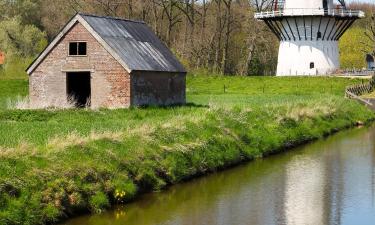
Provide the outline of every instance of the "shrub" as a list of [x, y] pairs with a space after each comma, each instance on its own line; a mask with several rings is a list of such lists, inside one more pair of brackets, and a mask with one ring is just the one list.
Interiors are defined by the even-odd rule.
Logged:
[[101, 213], [102, 211], [110, 206], [110, 203], [108, 199], [107, 195], [102, 192], [98, 192], [91, 196], [91, 197], [89, 201], [90, 206], [91, 210], [92, 211], [96, 213]]
[[135, 184], [131, 181], [127, 179], [125, 180], [121, 179], [117, 179], [112, 183], [114, 183], [114, 187], [115, 189], [113, 195], [114, 198], [118, 203], [122, 203], [130, 200], [134, 198], [137, 192], [137, 188]]

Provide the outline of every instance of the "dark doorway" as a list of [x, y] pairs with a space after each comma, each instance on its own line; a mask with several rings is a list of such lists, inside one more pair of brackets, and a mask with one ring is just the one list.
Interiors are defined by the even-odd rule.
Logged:
[[91, 90], [91, 79], [90, 72], [71, 72], [67, 73], [67, 95], [69, 99], [73, 99], [75, 102], [76, 107], [81, 107], [90, 106]]

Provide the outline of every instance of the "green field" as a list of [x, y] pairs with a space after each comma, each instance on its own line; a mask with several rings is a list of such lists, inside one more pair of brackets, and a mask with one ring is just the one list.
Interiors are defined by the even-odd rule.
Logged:
[[145, 191], [158, 190], [166, 186], [197, 175], [215, 171], [228, 166], [280, 151], [354, 125], [359, 121], [368, 122], [375, 118], [374, 113], [358, 103], [343, 98], [344, 89], [348, 85], [362, 81], [339, 78], [322, 78], [231, 77], [199, 76], [189, 75], [187, 89], [188, 105], [183, 107], [159, 108], [138, 108], [115, 110], [72, 110], [56, 111], [7, 109], [8, 101], [27, 94], [27, 80], [0, 80], [0, 224], [37, 224], [56, 221], [62, 218], [87, 211], [99, 212], [113, 204], [129, 201], [138, 193]]

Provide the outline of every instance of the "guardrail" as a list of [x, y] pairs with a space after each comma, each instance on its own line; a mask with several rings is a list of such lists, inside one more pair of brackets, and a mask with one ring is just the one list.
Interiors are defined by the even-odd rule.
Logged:
[[361, 97], [360, 98], [361, 95], [373, 92], [375, 89], [375, 74], [368, 83], [364, 84], [360, 84], [356, 85], [348, 86], [345, 91], [345, 96], [346, 98], [355, 99], [368, 106], [373, 107], [374, 106], [372, 102]]
[[372, 107], [373, 105], [371, 101], [361, 98], [361, 97], [354, 94], [350, 92], [346, 91], [345, 96], [346, 94], [346, 97], [351, 99], [355, 99], [363, 103], [364, 104]]
[[359, 10], [337, 9], [321, 9], [311, 8], [313, 9], [305, 8], [289, 8], [291, 9], [286, 9], [274, 11], [264, 11], [256, 13], [255, 14], [255, 18], [259, 19], [266, 18], [278, 17], [287, 16], [307, 16], [322, 15], [320, 16], [326, 15], [330, 16], [351, 17], [364, 17], [365, 13], [364, 12]]
[[342, 71], [342, 75], [343, 74], [346, 76], [372, 76], [370, 75], [375, 74], [375, 71], [373, 70], [344, 70], [346, 71]]

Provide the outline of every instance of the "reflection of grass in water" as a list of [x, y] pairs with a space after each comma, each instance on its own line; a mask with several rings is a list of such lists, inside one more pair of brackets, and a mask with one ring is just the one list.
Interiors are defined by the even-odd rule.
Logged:
[[[157, 190], [168, 184], [175, 183], [195, 175], [214, 171], [242, 161], [264, 156], [276, 151], [310, 140], [324, 136], [331, 132], [354, 124], [359, 120], [366, 121], [375, 117], [372, 113], [354, 101], [347, 100], [342, 97], [345, 86], [355, 81], [345, 79], [323, 78], [298, 78], [188, 77], [188, 101], [194, 104], [182, 107], [158, 108], [154, 107], [124, 110], [99, 110], [95, 111], [74, 109], [59, 111], [35, 110], [0, 110], [0, 190], [0, 223], [10, 223], [18, 221], [26, 221], [33, 224], [43, 221], [52, 221], [63, 215], [86, 209], [96, 212], [116, 201], [115, 191], [125, 193], [121, 200], [127, 201], [135, 196], [137, 191], [150, 190]], [[0, 99], [1, 103], [9, 96], [25, 95], [27, 82], [16, 80], [0, 80]], [[15, 85], [13, 91], [6, 85]], [[225, 94], [223, 88], [226, 84]]]

